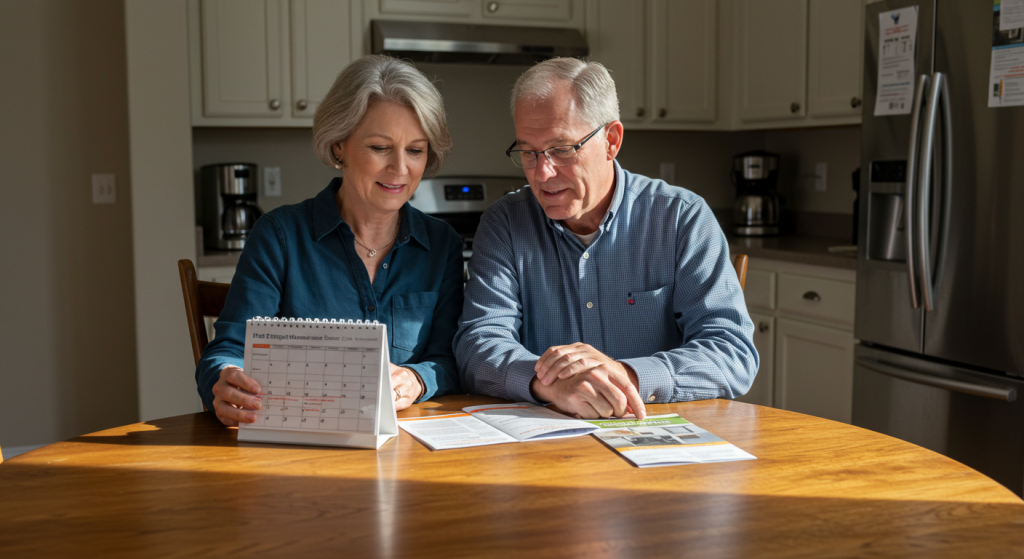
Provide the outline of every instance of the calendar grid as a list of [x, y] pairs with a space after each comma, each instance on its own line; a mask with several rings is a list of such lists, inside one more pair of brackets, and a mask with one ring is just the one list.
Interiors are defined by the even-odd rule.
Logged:
[[[271, 429], [374, 434], [382, 359], [380, 346], [362, 341], [336, 336], [331, 344], [268, 340], [265, 344], [254, 341], [247, 335], [247, 353], [251, 352], [247, 373], [260, 384], [262, 405], [254, 426]], [[323, 329], [337, 330], [324, 324]], [[320, 324], [310, 328], [321, 329]]]

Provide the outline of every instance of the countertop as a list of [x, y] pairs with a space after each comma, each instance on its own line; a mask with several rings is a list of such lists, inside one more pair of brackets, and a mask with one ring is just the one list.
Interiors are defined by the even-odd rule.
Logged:
[[732, 254], [743, 253], [752, 258], [761, 258], [837, 268], [855, 270], [857, 266], [856, 253], [830, 253], [828, 247], [849, 245], [849, 239], [845, 239], [799, 235], [782, 235], [774, 237], [740, 237], [727, 232], [726, 235]]

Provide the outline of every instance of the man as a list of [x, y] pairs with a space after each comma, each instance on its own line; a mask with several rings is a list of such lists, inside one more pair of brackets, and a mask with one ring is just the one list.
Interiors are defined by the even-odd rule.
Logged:
[[753, 325], [748, 316], [723, 233], [703, 199], [689, 191], [625, 171], [614, 160], [624, 140], [614, 83], [602, 65], [564, 57], [540, 63], [523, 74], [515, 84], [511, 101], [517, 139], [508, 153], [515, 164], [523, 168], [530, 187], [500, 199], [485, 212], [475, 237], [463, 311], [454, 344], [461, 380], [466, 391], [518, 401], [549, 402], [579, 417], [646, 416], [645, 403], [736, 397], [747, 392], [759, 365], [752, 341]]

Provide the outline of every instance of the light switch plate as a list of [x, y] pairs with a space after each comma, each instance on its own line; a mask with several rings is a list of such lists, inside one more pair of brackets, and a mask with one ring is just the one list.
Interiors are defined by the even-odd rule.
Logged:
[[281, 176], [280, 167], [263, 167], [263, 174], [264, 196], [267, 197], [279, 197], [282, 195]]
[[91, 174], [92, 190], [92, 199], [94, 204], [116, 204], [116, 174]]
[[815, 175], [814, 190], [817, 192], [826, 192], [827, 186], [827, 162], [817, 162], [815, 165]]

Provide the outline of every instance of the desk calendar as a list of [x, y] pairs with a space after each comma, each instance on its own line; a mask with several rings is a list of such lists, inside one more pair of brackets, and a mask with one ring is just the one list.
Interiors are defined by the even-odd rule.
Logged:
[[239, 425], [238, 441], [372, 448], [378, 448], [398, 432], [391, 386], [386, 326], [377, 322], [257, 317], [247, 321], [244, 354], [244, 371], [260, 384], [262, 405], [255, 423]]

